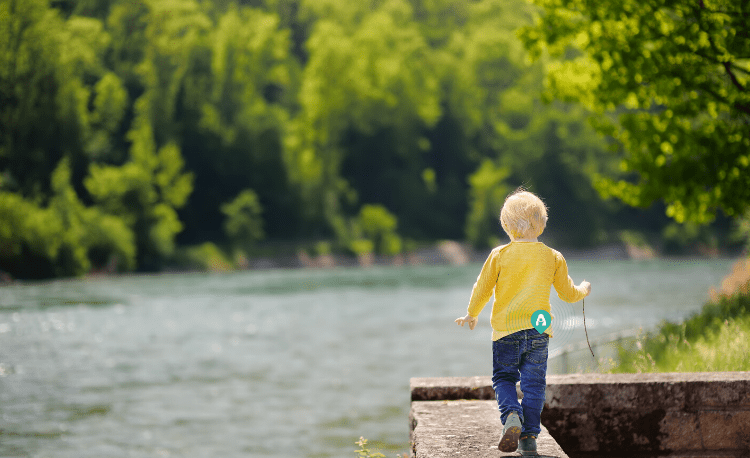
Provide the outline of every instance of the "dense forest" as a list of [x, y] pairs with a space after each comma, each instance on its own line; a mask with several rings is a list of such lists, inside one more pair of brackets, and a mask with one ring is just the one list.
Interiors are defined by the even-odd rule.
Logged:
[[496, 216], [507, 193], [521, 185], [543, 196], [551, 212], [546, 241], [577, 248], [642, 237], [674, 254], [695, 245], [726, 246], [732, 225], [726, 217], [696, 222], [670, 219], [664, 202], [637, 201], [641, 209], [602, 196], [601, 177], [627, 181], [634, 173], [624, 160], [623, 139], [594, 128], [608, 115], [585, 104], [544, 96], [549, 87], [548, 68], [576, 60], [581, 52], [567, 46], [554, 56], [533, 47], [528, 28], [542, 13], [525, 0], [0, 0], [0, 270], [20, 279], [81, 275], [95, 269], [154, 271], [174, 265], [191, 246], [215, 247], [232, 260], [238, 253], [249, 256], [266, 247], [392, 255], [440, 239], [462, 240], [484, 249], [501, 239]]

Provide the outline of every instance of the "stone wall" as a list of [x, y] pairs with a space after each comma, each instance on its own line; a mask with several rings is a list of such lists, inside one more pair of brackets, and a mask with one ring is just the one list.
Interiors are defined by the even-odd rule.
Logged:
[[424, 378], [414, 378], [410, 379], [411, 401], [417, 401], [452, 400], [494, 400], [495, 396], [490, 376], [476, 376], [474, 377], [446, 377]]
[[571, 456], [666, 456], [679, 457], [717, 456], [750, 457], [750, 372], [728, 372], [720, 373], [601, 374], [573, 374], [548, 377], [545, 409], [542, 414], [542, 421], [564, 450]]
[[[548, 375], [545, 407], [542, 413], [542, 423], [569, 457], [670, 457], [674, 458], [721, 457], [750, 458], [750, 372], [724, 372], [716, 373], [604, 374]], [[466, 377], [462, 378], [416, 378], [411, 380], [412, 401], [449, 400], [469, 399], [478, 400], [495, 399], [490, 377]]]

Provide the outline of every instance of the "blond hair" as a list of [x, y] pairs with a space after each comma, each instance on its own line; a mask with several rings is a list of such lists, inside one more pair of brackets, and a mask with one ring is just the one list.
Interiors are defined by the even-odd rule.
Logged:
[[534, 194], [520, 188], [507, 197], [501, 211], [500, 218], [500, 222], [504, 230], [512, 240], [519, 239], [536, 238], [544, 231], [548, 217], [547, 216], [547, 208], [540, 198]]

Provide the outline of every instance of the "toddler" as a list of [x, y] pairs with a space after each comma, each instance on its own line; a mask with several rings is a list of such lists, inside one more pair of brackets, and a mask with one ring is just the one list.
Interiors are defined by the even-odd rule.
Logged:
[[[491, 322], [493, 333], [493, 385], [504, 428], [498, 447], [503, 452], [519, 451], [524, 455], [536, 455], [536, 439], [540, 432], [540, 416], [545, 400], [546, 376], [549, 338], [552, 334], [550, 326], [542, 335], [534, 328], [531, 315], [540, 310], [550, 313], [549, 295], [552, 284], [561, 299], [567, 302], [577, 302], [590, 294], [591, 284], [585, 280], [577, 287], [569, 276], [566, 262], [562, 255], [537, 240], [545, 228], [547, 220], [547, 207], [535, 194], [519, 189], [507, 197], [501, 211], [500, 221], [511, 242], [493, 249], [484, 264], [473, 288], [466, 316], [455, 320], [461, 327], [467, 322], [471, 331], [476, 326], [479, 314], [494, 292]], [[519, 404], [515, 385], [519, 380], [523, 398]]]

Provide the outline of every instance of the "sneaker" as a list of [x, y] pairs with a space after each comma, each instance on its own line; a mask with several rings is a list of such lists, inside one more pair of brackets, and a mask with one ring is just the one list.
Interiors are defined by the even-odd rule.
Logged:
[[536, 437], [532, 435], [528, 435], [520, 438], [518, 446], [518, 450], [522, 456], [538, 456], [537, 450]]
[[516, 412], [512, 412], [507, 416], [503, 431], [503, 435], [498, 445], [498, 450], [505, 452], [513, 452], [517, 450], [519, 437], [521, 433], [522, 425], [518, 415]]

